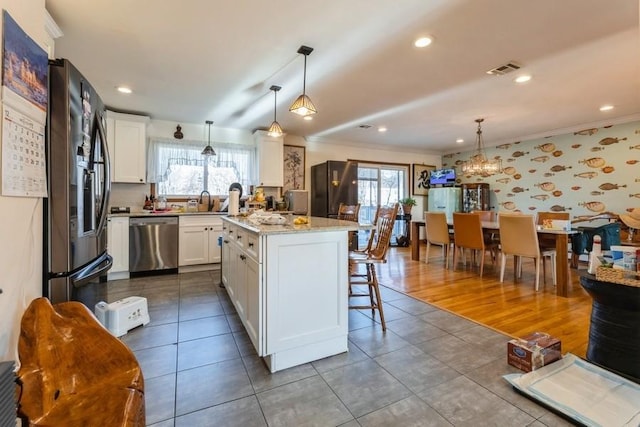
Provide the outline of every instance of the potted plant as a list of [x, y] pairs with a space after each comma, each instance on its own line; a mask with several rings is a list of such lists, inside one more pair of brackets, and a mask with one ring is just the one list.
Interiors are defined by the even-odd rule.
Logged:
[[404, 214], [407, 215], [411, 214], [412, 207], [416, 205], [417, 203], [415, 199], [411, 197], [407, 197], [400, 199], [399, 202], [402, 206]]

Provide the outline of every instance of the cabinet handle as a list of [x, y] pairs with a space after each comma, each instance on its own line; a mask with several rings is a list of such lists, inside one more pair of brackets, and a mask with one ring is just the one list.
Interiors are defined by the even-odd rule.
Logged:
[[254, 245], [254, 243], [249, 243], [248, 245], [249, 247], [253, 247]]
[[229, 242], [229, 240], [223, 240], [225, 241], [223, 242], [228, 244]]
[[141, 178], [140, 177], [139, 182], [143, 182], [143, 179]]
[[230, 229], [229, 234], [233, 234], [233, 230], [231, 230]]
[[238, 240], [242, 238], [242, 235], [237, 235], [237, 238]]
[[246, 260], [246, 256], [244, 255], [240, 255], [240, 259], [244, 261]]

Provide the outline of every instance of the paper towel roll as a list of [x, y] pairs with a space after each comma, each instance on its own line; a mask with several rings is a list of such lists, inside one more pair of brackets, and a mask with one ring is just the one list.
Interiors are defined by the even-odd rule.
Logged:
[[240, 192], [237, 190], [232, 190], [229, 194], [229, 201], [228, 214], [231, 216], [237, 216], [239, 213], [239, 206]]

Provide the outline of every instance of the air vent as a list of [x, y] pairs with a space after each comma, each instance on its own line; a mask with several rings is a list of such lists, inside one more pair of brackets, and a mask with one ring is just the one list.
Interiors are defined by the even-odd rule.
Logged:
[[508, 63], [500, 66], [486, 72], [487, 74], [500, 76], [517, 70], [521, 68], [521, 66], [514, 62], [510, 62]]

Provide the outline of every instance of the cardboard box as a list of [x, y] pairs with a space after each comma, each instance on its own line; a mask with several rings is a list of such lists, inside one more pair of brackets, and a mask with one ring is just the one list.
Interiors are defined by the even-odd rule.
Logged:
[[507, 363], [526, 372], [529, 372], [551, 363], [561, 358], [561, 342], [560, 340], [545, 333], [539, 332], [535, 332], [521, 339], [514, 339], [508, 342], [508, 352]]

